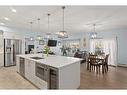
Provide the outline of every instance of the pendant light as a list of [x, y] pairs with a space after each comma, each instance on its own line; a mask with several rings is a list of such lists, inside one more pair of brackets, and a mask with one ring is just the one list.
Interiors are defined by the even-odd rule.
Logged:
[[46, 38], [49, 39], [53, 39], [51, 38], [50, 27], [50, 15], [52, 14], [47, 14], [48, 18], [48, 26], [47, 24], [48, 28], [47, 26], [48, 29], [48, 33], [46, 33]]
[[[37, 19], [38, 23], [38, 29], [40, 33], [40, 18]], [[42, 38], [39, 34], [37, 37], [37, 40], [42, 40]]]
[[[30, 25], [31, 31], [32, 33], [32, 28], [33, 22], [30, 22]], [[32, 41], [35, 39], [32, 37], [30, 37], [29, 40]]]
[[95, 30], [96, 24], [93, 24], [93, 32], [91, 36], [92, 39], [95, 39], [97, 36], [97, 34]]
[[62, 29], [63, 27], [62, 31], [59, 31], [58, 33], [58, 37], [61, 38], [68, 38], [67, 32], [64, 30], [64, 12], [65, 6], [62, 7], [63, 12], [62, 23]]

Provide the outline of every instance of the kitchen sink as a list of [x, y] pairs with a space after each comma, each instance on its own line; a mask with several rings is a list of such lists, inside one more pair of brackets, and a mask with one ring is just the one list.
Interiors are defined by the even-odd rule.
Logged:
[[38, 60], [41, 59], [45, 59], [41, 57], [30, 57], [30, 58]]

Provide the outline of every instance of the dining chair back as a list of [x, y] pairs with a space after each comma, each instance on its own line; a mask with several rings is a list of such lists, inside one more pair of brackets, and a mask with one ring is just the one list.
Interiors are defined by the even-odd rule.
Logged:
[[108, 62], [109, 54], [107, 54], [104, 61], [104, 64], [106, 68], [106, 71], [108, 71]]
[[98, 61], [97, 55], [91, 54], [90, 53], [88, 59], [88, 63], [89, 69], [87, 69], [91, 71], [92, 70], [96, 71], [96, 73], [100, 72], [100, 67], [98, 63], [99, 59]]

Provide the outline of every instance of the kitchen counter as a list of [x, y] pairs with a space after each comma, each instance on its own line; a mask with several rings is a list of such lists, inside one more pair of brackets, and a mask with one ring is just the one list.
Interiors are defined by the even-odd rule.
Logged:
[[[25, 78], [31, 82], [39, 88], [42, 89], [75, 89], [79, 88], [80, 84], [80, 62], [82, 59], [70, 57], [62, 56], [50, 55], [47, 57], [46, 55], [38, 54], [27, 54], [23, 55], [18, 55], [16, 56], [16, 60], [17, 72]], [[35, 57], [44, 58], [42, 59], [34, 59], [30, 57]]]
[[[71, 57], [62, 56], [50, 55], [47, 57], [44, 53], [43, 57], [42, 54], [26, 54], [24, 55], [17, 55], [17, 56], [31, 60], [35, 61], [36, 62], [42, 63], [53, 67], [60, 68], [64, 66], [71, 65], [69, 64], [74, 64], [76, 62], [80, 62], [82, 59]], [[30, 58], [33, 57], [41, 57], [45, 59], [40, 59], [38, 60]]]

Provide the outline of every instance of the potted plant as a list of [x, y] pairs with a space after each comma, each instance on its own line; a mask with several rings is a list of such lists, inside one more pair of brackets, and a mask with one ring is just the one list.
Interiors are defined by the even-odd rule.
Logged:
[[47, 45], [44, 47], [44, 53], [48, 56], [50, 49]]

